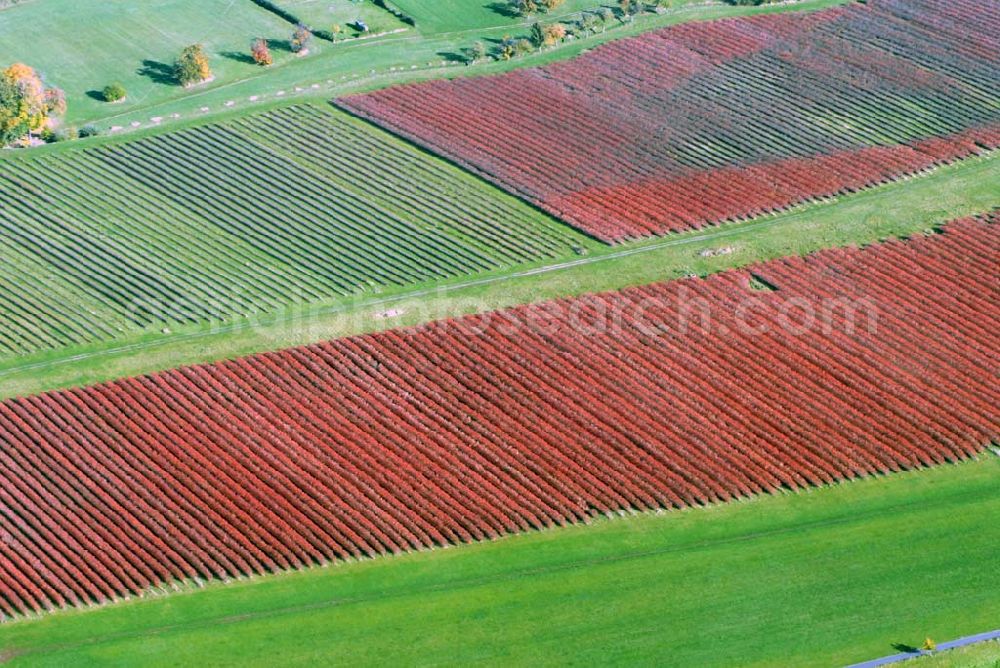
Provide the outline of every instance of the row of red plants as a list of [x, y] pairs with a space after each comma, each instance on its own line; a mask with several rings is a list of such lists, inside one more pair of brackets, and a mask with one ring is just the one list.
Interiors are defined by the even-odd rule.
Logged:
[[237, 577], [340, 559], [492, 538], [503, 534], [582, 520], [616, 510], [680, 507], [962, 459], [979, 451], [1000, 433], [1000, 391], [996, 382], [1000, 345], [1000, 215], [951, 223], [941, 234], [774, 261], [743, 270], [391, 331], [79, 389], [11, 400], [0, 404], [0, 611], [5, 616], [132, 595], [178, 580]]
[[572, 61], [490, 77], [434, 81], [341, 98], [337, 104], [438, 152], [518, 194], [591, 235], [611, 242], [732, 221], [891, 180], [999, 146], [1000, 118], [995, 102], [1000, 65], [1000, 16], [992, 0], [873, 0], [816, 12], [756, 16], [679, 25], [603, 46]]

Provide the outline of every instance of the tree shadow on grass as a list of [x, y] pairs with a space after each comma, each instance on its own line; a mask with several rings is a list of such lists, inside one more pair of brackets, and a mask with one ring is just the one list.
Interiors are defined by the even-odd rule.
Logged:
[[238, 62], [246, 64], [255, 64], [253, 57], [249, 54], [236, 51], [227, 51], [219, 53], [223, 57]]
[[915, 654], [920, 652], [919, 648], [903, 643], [894, 643], [892, 646], [896, 651], [904, 653], [913, 653]]
[[86, 96], [94, 100], [101, 102], [106, 102], [107, 100], [104, 95], [103, 91], [97, 90], [89, 90], [85, 92]]
[[437, 55], [446, 61], [451, 62], [466, 63], [467, 61], [466, 56], [460, 53], [446, 51], [437, 52]]
[[291, 53], [292, 51], [291, 40], [281, 40], [269, 39], [267, 42], [269, 48], [276, 51]]
[[147, 59], [142, 61], [142, 67], [137, 70], [137, 74], [150, 78], [155, 83], [167, 85], [179, 85], [172, 66], [168, 64]]
[[485, 7], [507, 18], [518, 18], [520, 15], [508, 2], [497, 1], [491, 2], [485, 5]]

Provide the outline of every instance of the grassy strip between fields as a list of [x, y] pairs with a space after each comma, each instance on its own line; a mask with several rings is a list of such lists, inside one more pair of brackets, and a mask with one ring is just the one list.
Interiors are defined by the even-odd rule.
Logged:
[[946, 650], [939, 653], [910, 660], [897, 664], [898, 668], [1000, 668], [1000, 641], [990, 641], [979, 644], [950, 650]]
[[[691, 274], [705, 274], [781, 256], [803, 254], [827, 247], [866, 243], [924, 232], [949, 219], [986, 211], [1000, 204], [1000, 154], [995, 153], [829, 202], [813, 204], [776, 216], [612, 248], [593, 246], [587, 256], [568, 262], [530, 265], [509, 272], [382, 293], [374, 298], [316, 303], [233, 323], [176, 329], [167, 336], [157, 332], [141, 337], [0, 362], [0, 398], [52, 390], [326, 340], [332, 338], [549, 299], [672, 279]], [[728, 254], [705, 257], [703, 251], [726, 249]]]
[[1000, 458], [986, 453], [977, 461], [704, 508], [594, 520], [590, 525], [547, 530], [474, 545], [428, 551], [259, 578], [85, 611], [66, 612], [0, 626], [0, 651], [16, 665], [95, 665], [104, 663], [154, 665], [305, 665], [366, 663], [615, 664], [728, 666], [845, 664], [888, 654], [896, 644], [919, 644], [926, 636], [947, 639], [993, 628], [1000, 613], [1000, 571], [994, 567], [996, 545], [1000, 542]]

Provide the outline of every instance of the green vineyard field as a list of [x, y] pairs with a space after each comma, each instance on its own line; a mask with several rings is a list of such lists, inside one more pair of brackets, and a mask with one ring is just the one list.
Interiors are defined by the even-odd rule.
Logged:
[[281, 307], [507, 268], [523, 263], [570, 254], [588, 241], [528, 205], [381, 131], [341, 113], [316, 106], [298, 106], [131, 142], [36, 157], [19, 155], [0, 161], [0, 303], [6, 317], [0, 323], [0, 355], [11, 356], [110, 339], [126, 334], [169, 327], [173, 323], [225, 321]]

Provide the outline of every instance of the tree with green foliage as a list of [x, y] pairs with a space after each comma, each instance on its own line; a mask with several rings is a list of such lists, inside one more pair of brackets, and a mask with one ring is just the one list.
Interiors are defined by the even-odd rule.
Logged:
[[201, 43], [186, 47], [174, 64], [174, 74], [178, 82], [186, 87], [198, 84], [211, 79], [212, 75], [208, 58]]
[[530, 16], [538, 12], [539, 8], [536, 0], [510, 0], [511, 10], [520, 16]]
[[584, 32], [594, 33], [597, 31], [598, 25], [601, 21], [597, 13], [591, 12], [584, 12], [581, 16], [577, 23], [578, 29]]
[[530, 39], [533, 45], [537, 48], [552, 46], [564, 39], [567, 33], [565, 26], [559, 23], [544, 25], [536, 23], [532, 26]]
[[8, 145], [29, 134], [30, 128], [28, 117], [24, 110], [21, 94], [16, 84], [6, 76], [0, 76], [0, 146]]
[[122, 101], [126, 98], [127, 94], [126, 90], [122, 84], [118, 83], [113, 83], [103, 87], [102, 95], [105, 101], [110, 103], [114, 103]]
[[482, 41], [477, 41], [465, 50], [465, 55], [467, 64], [474, 64], [483, 60], [487, 57], [488, 53], [486, 46]]
[[535, 47], [542, 47], [544, 40], [544, 31], [543, 26], [537, 22], [532, 25], [530, 33], [530, 38]]

